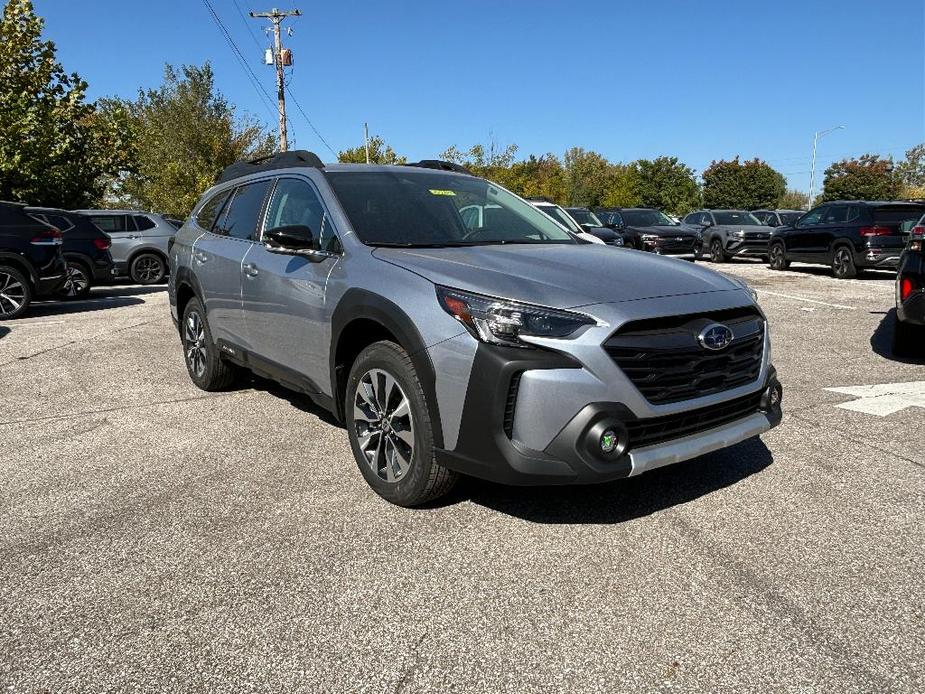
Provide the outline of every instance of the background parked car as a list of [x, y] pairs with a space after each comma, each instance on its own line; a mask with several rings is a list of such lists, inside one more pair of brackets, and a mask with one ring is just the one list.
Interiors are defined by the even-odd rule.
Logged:
[[688, 214], [682, 222], [686, 228], [700, 230], [702, 235], [702, 253], [707, 254], [712, 263], [723, 263], [736, 256], [767, 258], [770, 230], [749, 212], [744, 210], [702, 210]]
[[699, 231], [684, 228], [661, 211], [650, 208], [603, 208], [609, 223], [623, 234], [625, 243], [628, 247], [665, 255], [685, 255], [696, 256], [699, 251], [701, 240]]
[[158, 214], [129, 210], [100, 210], [78, 210], [79, 213], [87, 215], [94, 224], [109, 235], [112, 240], [111, 252], [116, 268], [116, 274], [121, 277], [128, 276], [137, 284], [155, 284], [163, 281], [168, 273], [168, 241], [176, 234], [176, 229], [165, 218]]
[[607, 228], [603, 223], [589, 208], [583, 207], [570, 207], [564, 209], [573, 220], [576, 223], [586, 232], [599, 238], [609, 245], [622, 246], [625, 242], [623, 235], [612, 229]]
[[[528, 198], [528, 202], [533, 206], [540, 210], [562, 225], [576, 236], [591, 243], [603, 244], [607, 242], [600, 238], [584, 231], [564, 209], [555, 203], [544, 199]], [[618, 245], [622, 246], [622, 238], [615, 234], [611, 241], [612, 245]]]
[[835, 278], [851, 278], [864, 268], [896, 269], [910, 231], [925, 211], [925, 204], [904, 202], [860, 201], [837, 201], [825, 203], [811, 210], [794, 223], [774, 230], [771, 236], [769, 249], [770, 267], [776, 270], [785, 270], [792, 261], [829, 265]]
[[801, 217], [806, 211], [800, 210], [774, 209], [776, 210], [761, 209], [752, 211], [752, 214], [763, 224], [767, 226], [774, 227], [791, 224]]
[[62, 298], [80, 298], [86, 296], [93, 285], [112, 280], [115, 270], [114, 264], [110, 251], [111, 239], [84, 215], [59, 209], [51, 208], [27, 207], [25, 210], [27, 214], [60, 230], [63, 235], [62, 251], [67, 265], [67, 280], [58, 293]]
[[18, 318], [27, 311], [34, 297], [55, 294], [66, 281], [66, 266], [62, 251], [62, 234], [58, 229], [45, 222], [27, 215], [24, 204], [0, 202], [0, 320]]
[[925, 214], [911, 231], [909, 240], [900, 259], [896, 282], [896, 322], [894, 327], [892, 351], [896, 356], [925, 356]]

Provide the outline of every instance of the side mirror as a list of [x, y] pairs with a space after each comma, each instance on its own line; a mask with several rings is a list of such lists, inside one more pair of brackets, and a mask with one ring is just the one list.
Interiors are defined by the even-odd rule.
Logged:
[[274, 228], [264, 235], [268, 251], [279, 253], [302, 254], [311, 254], [316, 251], [316, 242], [314, 234], [308, 226], [302, 225], [291, 225]]
[[713, 226], [713, 222], [712, 221], [704, 220], [702, 223], [703, 228], [705, 229]]

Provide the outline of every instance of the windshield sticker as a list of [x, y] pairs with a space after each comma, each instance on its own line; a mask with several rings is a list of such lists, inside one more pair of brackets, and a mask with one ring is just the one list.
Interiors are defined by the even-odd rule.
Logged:
[[429, 191], [432, 195], [443, 196], [456, 196], [455, 192], [451, 190], [431, 189]]

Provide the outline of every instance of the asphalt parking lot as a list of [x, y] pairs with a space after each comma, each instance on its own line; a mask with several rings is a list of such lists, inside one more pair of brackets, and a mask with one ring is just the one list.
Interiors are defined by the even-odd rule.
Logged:
[[516, 489], [468, 480], [444, 503], [418, 511], [394, 507], [374, 496], [356, 469], [344, 432], [301, 397], [261, 381], [221, 394], [203, 394], [187, 378], [163, 288], [97, 288], [84, 303], [37, 305], [30, 317], [0, 325], [0, 681], [5, 691], [537, 692], [541, 691], [918, 692], [925, 690], [925, 438], [925, 364], [894, 360], [889, 352], [893, 281], [889, 274], [837, 282], [816, 268], [779, 273], [745, 262], [722, 267], [754, 286], [771, 322], [774, 360], [785, 388], [783, 424], [758, 440], [619, 483], [587, 488]]

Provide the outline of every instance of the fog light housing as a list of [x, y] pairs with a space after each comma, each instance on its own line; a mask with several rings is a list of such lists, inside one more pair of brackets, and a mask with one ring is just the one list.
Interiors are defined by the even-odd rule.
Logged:
[[782, 387], [779, 381], [773, 380], [768, 386], [762, 395], [761, 402], [761, 409], [766, 410], [777, 408], [779, 407], [782, 399]]
[[614, 452], [619, 444], [619, 435], [614, 429], [606, 429], [600, 438], [600, 444], [601, 452], [608, 455]]

